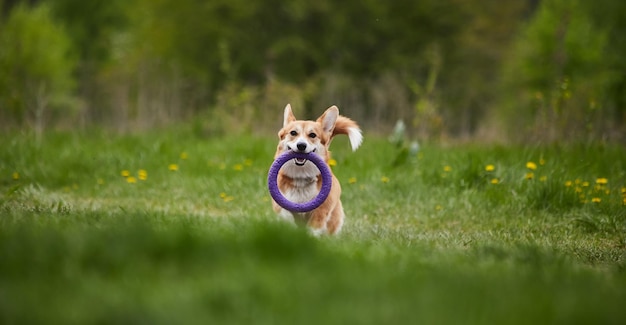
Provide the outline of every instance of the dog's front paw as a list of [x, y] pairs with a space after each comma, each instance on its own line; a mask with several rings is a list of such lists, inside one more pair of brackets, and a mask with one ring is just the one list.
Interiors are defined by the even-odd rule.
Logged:
[[326, 229], [324, 227], [320, 228], [314, 228], [308, 227], [308, 232], [315, 237], [319, 237], [326, 233]]
[[278, 213], [279, 218], [295, 226], [296, 225], [294, 217], [292, 213], [284, 209], [280, 209], [282, 210]]

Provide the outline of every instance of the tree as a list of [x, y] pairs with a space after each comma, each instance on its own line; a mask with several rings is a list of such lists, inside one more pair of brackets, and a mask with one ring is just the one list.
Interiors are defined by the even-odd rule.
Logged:
[[46, 114], [50, 108], [63, 110], [67, 110], [70, 106], [74, 84], [72, 74], [75, 64], [70, 54], [70, 41], [64, 30], [52, 20], [49, 8], [44, 5], [31, 8], [24, 5], [18, 5], [12, 9], [0, 35], [0, 114], [15, 121], [18, 125], [31, 124], [40, 135], [45, 126]]
[[604, 71], [608, 80], [607, 84], [605, 102], [603, 103], [610, 112], [609, 119], [613, 121], [618, 129], [613, 131], [621, 133], [623, 137], [626, 133], [622, 130], [626, 127], [626, 59], [626, 36], [626, 2], [622, 1], [604, 0], [582, 2], [581, 4], [590, 15], [595, 30], [599, 30], [607, 34], [607, 39], [606, 43], [611, 45], [604, 48], [605, 52], [603, 58]]
[[538, 138], [549, 141], [578, 138], [597, 135], [603, 136], [606, 117], [603, 104], [608, 86], [606, 56], [608, 49], [606, 31], [598, 28], [594, 25], [588, 11], [584, 8], [582, 0], [544, 0], [520, 36], [508, 61], [504, 76], [505, 80], [503, 109], [505, 125], [518, 125], [516, 131], [519, 136], [520, 126], [525, 126], [530, 133]]

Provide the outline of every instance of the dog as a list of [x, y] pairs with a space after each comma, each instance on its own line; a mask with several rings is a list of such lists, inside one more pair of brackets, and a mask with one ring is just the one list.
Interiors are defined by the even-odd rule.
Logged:
[[[319, 154], [328, 165], [330, 158], [329, 147], [334, 136], [341, 134], [347, 135], [353, 152], [359, 147], [363, 140], [362, 132], [357, 123], [346, 117], [340, 115], [337, 106], [331, 106], [315, 121], [296, 120], [289, 103], [284, 110], [283, 126], [278, 133], [279, 140], [274, 159], [290, 150], [295, 152]], [[316, 236], [324, 234], [334, 235], [340, 233], [344, 220], [344, 213], [341, 200], [341, 186], [331, 169], [332, 185], [330, 193], [326, 200], [317, 208], [309, 212], [301, 213], [286, 210], [272, 200], [273, 208], [278, 215], [288, 221], [302, 226], [306, 225], [311, 233]], [[278, 174], [277, 182], [279, 190], [289, 200], [296, 203], [308, 202], [317, 196], [322, 186], [322, 179], [318, 168], [311, 162], [305, 159], [298, 159], [294, 158], [283, 165]]]

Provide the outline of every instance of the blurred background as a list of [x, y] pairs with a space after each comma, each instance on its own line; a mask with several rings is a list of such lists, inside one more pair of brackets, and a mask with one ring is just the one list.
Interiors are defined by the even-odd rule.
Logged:
[[291, 102], [298, 117], [314, 118], [330, 105], [338, 105], [342, 113], [358, 121], [369, 134], [386, 134], [401, 118], [412, 136], [423, 141], [464, 140], [521, 142], [594, 141], [626, 142], [626, 2], [613, 0], [525, 0], [509, 1], [487, 0], [335, 1], [163, 0], [0, 0], [0, 127], [4, 130], [31, 130], [39, 134], [49, 130], [89, 130], [95, 128], [127, 133], [186, 124], [200, 135], [274, 134], [281, 124], [284, 105]]

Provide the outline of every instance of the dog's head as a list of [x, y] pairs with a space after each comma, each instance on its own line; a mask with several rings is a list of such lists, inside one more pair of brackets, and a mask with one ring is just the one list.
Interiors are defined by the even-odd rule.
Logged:
[[[348, 118], [339, 115], [339, 111], [336, 106], [332, 106], [325, 111], [317, 120], [313, 121], [297, 120], [293, 113], [289, 103], [285, 108], [284, 113], [283, 126], [278, 133], [279, 141], [276, 153], [275, 158], [285, 152], [290, 150], [295, 152], [308, 153], [314, 152], [319, 155], [327, 162], [330, 158], [328, 148], [333, 137], [337, 134], [345, 134], [349, 137], [353, 150], [359, 147], [362, 141], [361, 131], [357, 124]], [[283, 165], [283, 171], [293, 177], [300, 176], [309, 177], [318, 175], [319, 171], [315, 165], [305, 159], [295, 159]]]
[[[328, 146], [332, 137], [336, 121], [339, 114], [337, 107], [333, 106], [328, 109], [315, 121], [297, 120], [293, 113], [290, 105], [286, 105], [284, 113], [283, 127], [278, 133], [279, 139], [279, 143], [277, 148], [276, 157], [287, 151], [291, 151], [305, 153], [315, 153], [321, 156], [324, 160], [328, 160]], [[284, 167], [302, 173], [308, 174], [313, 173], [313, 176], [319, 173], [316, 167], [305, 159], [295, 159], [283, 165]]]

